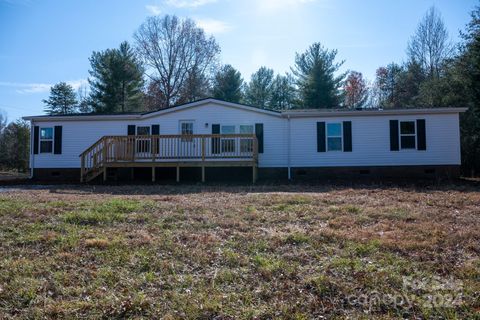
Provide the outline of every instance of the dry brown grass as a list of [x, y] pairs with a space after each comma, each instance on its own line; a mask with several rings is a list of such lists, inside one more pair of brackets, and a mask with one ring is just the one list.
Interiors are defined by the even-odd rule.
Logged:
[[[0, 313], [7, 317], [30, 318], [92, 318], [113, 317], [216, 318], [266, 318], [305, 319], [323, 317], [382, 318], [466, 318], [478, 316], [480, 309], [480, 193], [475, 187], [461, 186], [426, 187], [344, 187], [291, 185], [244, 187], [218, 186], [140, 186], [52, 187], [40, 189], [22, 189], [0, 194]], [[457, 297], [460, 292], [462, 297], [452, 305], [440, 304], [432, 307], [428, 297]], [[398, 305], [386, 299], [376, 301], [375, 297], [391, 297], [407, 297], [409, 304]], [[416, 288], [404, 283], [410, 277], [417, 282]], [[359, 303], [358, 297], [371, 298], [370, 304]]]

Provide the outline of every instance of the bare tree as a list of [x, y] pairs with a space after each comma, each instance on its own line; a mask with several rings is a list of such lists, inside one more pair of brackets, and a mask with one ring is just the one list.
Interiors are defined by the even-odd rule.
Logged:
[[440, 76], [441, 66], [444, 60], [452, 56], [453, 52], [453, 46], [449, 39], [449, 36], [440, 13], [432, 6], [427, 12], [419, 24], [415, 33], [410, 40], [408, 44], [407, 52], [411, 60], [420, 64], [430, 79], [437, 78]]
[[203, 30], [197, 27], [194, 21], [190, 19], [180, 19], [175, 16], [167, 15], [163, 17], [154, 16], [147, 19], [134, 34], [137, 50], [147, 66], [147, 75], [163, 94], [164, 98], [164, 108], [177, 103], [183, 88], [188, 79], [192, 77], [191, 72], [195, 71], [199, 73], [198, 78], [208, 72], [215, 62], [220, 50], [218, 45], [213, 37], [207, 38]]
[[367, 83], [363, 77], [362, 73], [355, 71], [351, 71], [348, 75], [343, 87], [344, 91], [345, 104], [347, 108], [353, 109], [360, 108], [364, 107], [368, 99], [369, 93]]
[[7, 125], [7, 121], [8, 123], [6, 113], [4, 113], [0, 108], [0, 134], [1, 134], [3, 130]]
[[93, 111], [89, 100], [89, 92], [88, 88], [85, 84], [81, 84], [77, 91], [77, 93], [78, 109], [80, 113], [89, 113]]

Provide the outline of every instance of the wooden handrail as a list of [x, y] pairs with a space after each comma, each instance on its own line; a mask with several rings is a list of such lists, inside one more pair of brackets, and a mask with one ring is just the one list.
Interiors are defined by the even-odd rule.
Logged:
[[137, 138], [141, 138], [143, 139], [155, 137], [162, 138], [187, 138], [185, 137], [192, 138], [212, 138], [216, 137], [225, 138], [233, 138], [237, 137], [242, 138], [252, 138], [256, 136], [253, 134], [192, 134], [188, 135], [176, 134], [170, 134], [168, 135], [148, 135], [114, 136], [105, 136], [98, 140], [97, 142], [98, 142], [103, 138], [124, 138], [128, 137]]
[[100, 171], [106, 174], [105, 167], [114, 164], [141, 162], [148, 162], [153, 163], [179, 161], [183, 160], [204, 162], [210, 160], [234, 160], [249, 161], [256, 166], [258, 162], [258, 142], [255, 134], [194, 134], [188, 135], [170, 134], [168, 135], [141, 135], [107, 136], [101, 138], [80, 154], [81, 160], [81, 180], [84, 181], [89, 176], [98, 175]]
[[88, 153], [89, 152], [99, 144], [107, 137], [105, 136], [104, 136], [100, 138], [88, 148], [82, 152], [79, 156], [80, 157]]

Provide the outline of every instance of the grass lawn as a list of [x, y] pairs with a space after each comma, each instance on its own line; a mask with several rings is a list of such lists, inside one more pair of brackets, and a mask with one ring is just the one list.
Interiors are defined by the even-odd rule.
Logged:
[[480, 311], [480, 188], [471, 186], [449, 186], [424, 188], [363, 186], [345, 187], [293, 185], [289, 186], [110, 186], [80, 187], [56, 186], [0, 192], [0, 318], [128, 318], [247, 319], [378, 318], [478, 318]]

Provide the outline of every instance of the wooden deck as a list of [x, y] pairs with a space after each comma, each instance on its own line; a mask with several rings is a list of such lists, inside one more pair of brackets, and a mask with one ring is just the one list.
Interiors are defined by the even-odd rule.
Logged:
[[152, 181], [155, 182], [155, 168], [162, 167], [176, 167], [176, 181], [180, 181], [180, 167], [200, 167], [202, 171], [202, 182], [205, 182], [205, 167], [252, 167], [252, 181], [255, 182], [257, 178], [258, 154], [258, 143], [255, 134], [231, 134], [227, 135], [215, 134], [208, 135], [159, 135], [137, 136], [104, 136], [87, 149], [80, 155], [81, 161], [81, 181], [86, 182], [90, 181], [102, 174], [105, 182], [107, 178], [107, 168], [123, 168], [150, 167], [152, 171]]

